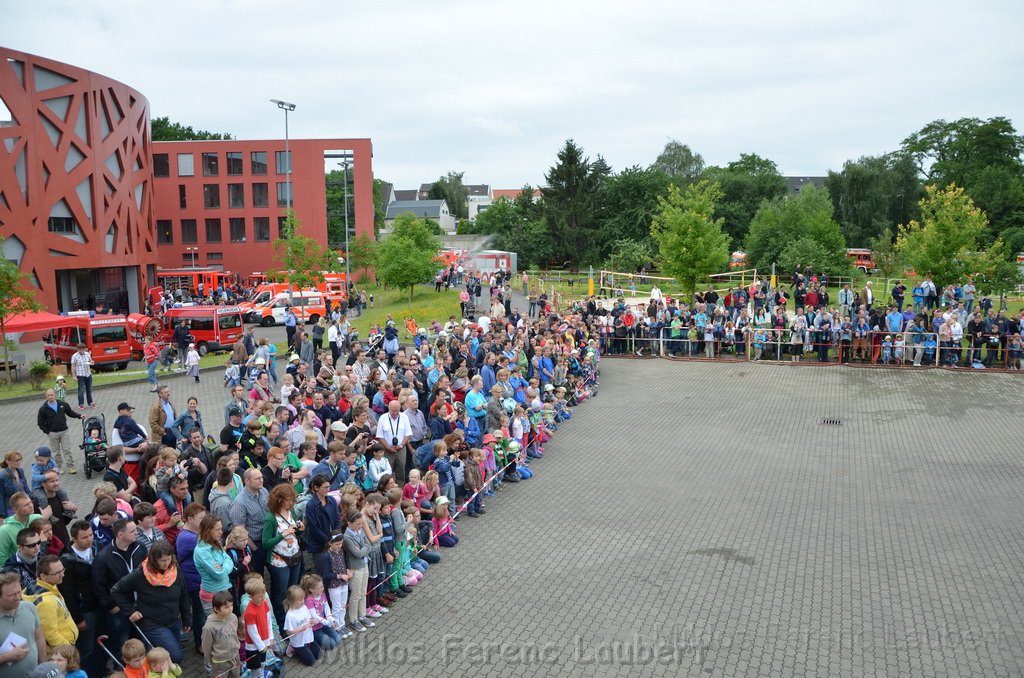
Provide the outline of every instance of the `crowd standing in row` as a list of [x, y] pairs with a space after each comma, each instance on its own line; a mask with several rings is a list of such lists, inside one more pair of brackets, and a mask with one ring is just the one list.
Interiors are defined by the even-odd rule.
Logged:
[[174, 668], [185, 652], [181, 634], [190, 634], [214, 676], [238, 676], [242, 666], [258, 667], [283, 652], [308, 665], [349, 636], [374, 628], [397, 600], [409, 595], [441, 552], [460, 543], [456, 522], [463, 514], [478, 519], [498, 492], [533, 475], [532, 463], [544, 455], [544, 444], [578, 403], [595, 394], [600, 353], [593, 315], [524, 317], [512, 306], [507, 281], [496, 280], [492, 308], [473, 322], [453, 317], [416, 330], [404, 346], [391, 316], [362, 342], [341, 313], [331, 314], [319, 331], [296, 328], [280, 376], [269, 343], [249, 329], [234, 350], [223, 375], [228, 402], [204, 414], [195, 396], [176, 404], [167, 383], [155, 386], [156, 398], [139, 420], [131, 403], [120, 402], [111, 442], [102, 431], [89, 431], [87, 443], [106, 455], [107, 467], [85, 517], [60, 488], [61, 473], [75, 472], [67, 420], [89, 416], [69, 406], [56, 389], [49, 389], [37, 419], [50, 444], [36, 449], [27, 474], [20, 451], [9, 452], [2, 464], [0, 490], [9, 515], [0, 529], [0, 558], [8, 578], [0, 581], [0, 628], [24, 629], [25, 646], [0, 655], [0, 675], [21, 676], [65, 645], [76, 647], [88, 676], [106, 676], [107, 656], [95, 641], [100, 633], [129, 676]]

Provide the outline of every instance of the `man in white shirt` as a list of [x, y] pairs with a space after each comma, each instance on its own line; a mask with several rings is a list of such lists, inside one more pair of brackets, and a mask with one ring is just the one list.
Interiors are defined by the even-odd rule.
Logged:
[[384, 455], [390, 463], [396, 478], [404, 478], [405, 447], [410, 440], [412, 431], [408, 419], [401, 414], [398, 399], [394, 399], [389, 404], [389, 412], [378, 420], [375, 444], [383, 446], [385, 451]]
[[656, 283], [652, 288], [651, 293], [651, 300], [657, 302], [661, 301], [663, 297], [662, 292]]
[[340, 349], [338, 345], [338, 329], [336, 321], [332, 321], [329, 325], [327, 331], [327, 339], [333, 360], [336, 364], [340, 354]]

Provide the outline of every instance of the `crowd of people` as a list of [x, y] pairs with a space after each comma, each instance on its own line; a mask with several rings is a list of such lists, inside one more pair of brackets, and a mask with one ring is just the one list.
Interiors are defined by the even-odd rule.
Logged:
[[343, 314], [333, 313], [318, 336], [298, 328], [287, 350], [287, 367], [279, 376], [267, 341], [248, 328], [225, 369], [226, 404], [204, 414], [196, 397], [176, 404], [169, 383], [155, 386], [155, 399], [138, 419], [132, 403], [120, 402], [111, 438], [90, 429], [87, 444], [107, 460], [91, 509], [74, 505], [61, 488], [61, 475], [75, 470], [68, 421], [90, 416], [68, 405], [57, 388], [48, 390], [37, 419], [48, 444], [33, 451], [31, 466], [14, 450], [0, 464], [0, 497], [8, 515], [0, 529], [0, 637], [8, 629], [24, 641], [0, 653], [0, 676], [22, 676], [51, 667], [67, 654], [65, 675], [80, 667], [89, 676], [105, 676], [112, 667], [129, 676], [173, 675], [188, 648], [187, 635], [212, 675], [224, 678], [290, 658], [308, 665], [351, 636], [373, 630], [459, 539], [458, 520], [481, 518], [510, 486], [532, 477], [547, 442], [580, 402], [596, 394], [600, 353], [595, 314], [521, 316], [499, 280], [489, 316], [435, 322], [400, 341], [400, 329], [390, 316], [361, 342]]
[[979, 296], [973, 281], [947, 286], [940, 292], [928, 276], [909, 289], [901, 281], [894, 284], [887, 295], [876, 295], [870, 280], [859, 291], [843, 284], [834, 301], [830, 298], [825, 277], [795, 272], [791, 293], [784, 284], [771, 290], [768, 280], [754, 280], [749, 287], [734, 287], [720, 291], [711, 286], [696, 293], [690, 301], [665, 296], [655, 283], [647, 304], [629, 304], [624, 297], [606, 301], [592, 297], [574, 304], [574, 310], [597, 316], [602, 350], [609, 354], [627, 353], [710, 358], [746, 356], [753, 360], [800, 361], [809, 357], [820, 362], [861, 362], [886, 365], [898, 365], [1021, 369], [1024, 352], [1021, 334], [1024, 323], [1024, 310], [1009, 315], [1005, 308], [996, 309], [989, 298]]

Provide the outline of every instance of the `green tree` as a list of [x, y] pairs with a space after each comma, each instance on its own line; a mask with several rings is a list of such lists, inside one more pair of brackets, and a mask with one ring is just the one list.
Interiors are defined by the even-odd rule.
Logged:
[[899, 224], [907, 223], [918, 216], [917, 204], [924, 193], [913, 158], [903, 152], [875, 157], [863, 157], [855, 161], [847, 161], [840, 172], [830, 171], [825, 182], [834, 206], [834, 218], [839, 224], [845, 239], [851, 247], [867, 247], [870, 241], [888, 229], [893, 230]]
[[233, 138], [230, 133], [216, 133], [203, 130], [196, 130], [189, 126], [184, 126], [180, 123], [170, 121], [168, 117], [151, 118], [151, 141], [179, 141], [202, 140], [229, 140]]
[[480, 234], [502, 234], [511, 232], [517, 222], [523, 218], [512, 201], [503, 196], [478, 215], [474, 223], [472, 232]]
[[1007, 292], [1015, 289], [1022, 281], [1021, 272], [1012, 250], [1006, 244], [1002, 239], [997, 239], [990, 247], [985, 250], [980, 262], [976, 281], [979, 291], [984, 294], [999, 295], [1002, 299]]
[[652, 168], [645, 169], [635, 166], [623, 170], [607, 179], [604, 185], [604, 215], [602, 229], [604, 237], [611, 243], [618, 240], [630, 240], [640, 242], [650, 237], [651, 223], [654, 215], [659, 209], [658, 198], [666, 195], [672, 180], [660, 170]]
[[[10, 365], [9, 349], [4, 324], [7, 318], [12, 315], [32, 311], [38, 311], [42, 309], [42, 305], [35, 301], [28, 275], [20, 272], [16, 264], [4, 258], [0, 258], [0, 339], [3, 343], [3, 358], [5, 365]], [[11, 382], [10, 370], [6, 369], [6, 380], [9, 386]]]
[[716, 184], [703, 180], [687, 186], [683, 194], [675, 185], [670, 187], [667, 197], [659, 198], [659, 212], [655, 215], [652, 227], [652, 234], [659, 247], [660, 269], [678, 280], [687, 294], [693, 294], [699, 279], [723, 269], [729, 258], [729, 240], [722, 230], [722, 219], [713, 217], [717, 200], [721, 198], [721, 190]]
[[753, 154], [741, 154], [740, 159], [730, 163], [724, 168], [714, 166], [707, 168], [702, 177], [720, 184], [723, 196], [717, 205], [715, 216], [724, 219], [724, 230], [731, 238], [733, 243], [739, 243], [743, 241], [750, 227], [751, 221], [763, 201], [782, 198], [787, 192], [787, 185], [774, 162]]
[[602, 158], [592, 162], [585, 156], [582, 148], [569, 138], [557, 155], [557, 162], [545, 175], [546, 185], [542, 189], [545, 219], [551, 240], [553, 256], [560, 261], [570, 261], [580, 264], [598, 262], [603, 244], [600, 216], [602, 212], [602, 191], [609, 168]]
[[417, 219], [410, 213], [403, 213], [393, 221], [391, 235], [377, 245], [375, 261], [378, 282], [388, 287], [408, 288], [409, 301], [411, 305], [415, 285], [431, 282], [439, 267], [437, 257], [441, 247], [440, 241], [423, 220]]
[[663, 174], [679, 187], [683, 187], [698, 180], [704, 171], [705, 164], [701, 155], [692, 151], [689, 146], [672, 138], [665, 146], [650, 168]]
[[289, 295], [295, 290], [312, 287], [323, 282], [325, 272], [335, 272], [342, 270], [336, 254], [331, 250], [323, 246], [316, 240], [300, 233], [301, 226], [295, 215], [293, 210], [289, 210], [281, 229], [281, 237], [273, 243], [275, 253], [274, 260], [279, 266], [268, 272], [268, 279], [281, 280], [290, 284]]
[[995, 117], [987, 120], [975, 118], [963, 118], [950, 122], [940, 119], [930, 123], [904, 140], [902, 149], [913, 158], [919, 170], [929, 183], [939, 186], [954, 184], [963, 187], [974, 203], [985, 212], [991, 225], [983, 239], [991, 242], [1006, 229], [1024, 226], [1024, 137], [1018, 134], [1010, 120], [1004, 117]]
[[832, 263], [831, 254], [816, 240], [807, 236], [803, 236], [785, 245], [779, 256], [778, 264], [783, 271], [787, 271], [810, 266], [816, 271], [828, 270]]
[[605, 266], [610, 270], [629, 273], [638, 271], [642, 268], [650, 265], [656, 257], [655, 250], [656, 243], [650, 237], [640, 241], [625, 239], [616, 240], [611, 245], [611, 253], [605, 261]]
[[445, 200], [451, 213], [458, 219], [468, 219], [468, 203], [469, 191], [463, 182], [464, 172], [450, 172], [441, 177], [432, 185], [428, 194], [428, 198], [434, 200], [441, 199]]
[[886, 228], [883, 232], [869, 241], [868, 246], [874, 254], [874, 260], [881, 276], [887, 278], [901, 277], [903, 268], [900, 258], [895, 246], [895, 228]]
[[498, 249], [517, 252], [518, 257], [518, 269], [542, 268], [554, 255], [554, 246], [545, 219], [523, 219], [513, 224], [509, 232], [501, 233], [496, 237], [494, 246]]
[[[821, 270], [833, 274], [840, 274], [849, 271], [849, 263], [846, 254], [846, 244], [838, 224], [832, 219], [833, 207], [827, 190], [807, 186], [798, 193], [764, 203], [753, 218], [745, 242], [748, 262], [757, 269], [768, 270], [773, 263], [782, 264], [782, 253], [790, 244], [807, 237], [820, 245], [824, 255], [817, 250], [813, 250], [821, 260]], [[806, 243], [800, 247], [804, 251], [811, 251]], [[812, 262], [803, 262], [804, 267]]]
[[984, 270], [996, 272], [995, 261], [1005, 257], [1006, 247], [1000, 239], [986, 251], [981, 250], [979, 245], [988, 225], [984, 212], [976, 206], [964, 189], [952, 184], [943, 189], [929, 184], [920, 204], [921, 219], [900, 227], [895, 247], [900, 257], [919, 275], [931, 275], [939, 289], [946, 285], [964, 281], [968, 277]]
[[350, 241], [349, 266], [354, 276], [359, 276], [364, 279], [376, 266], [377, 247], [377, 243], [366, 234], [361, 234]]
[[378, 237], [380, 230], [384, 227], [384, 223], [386, 216], [387, 205], [381, 189], [387, 182], [382, 179], [374, 178], [373, 183], [374, 211], [374, 227], [375, 237]]
[[[332, 247], [341, 248], [345, 246], [345, 212], [346, 208], [345, 193], [346, 188], [345, 173], [342, 169], [330, 170], [325, 175], [325, 194], [327, 206], [327, 220], [328, 242]], [[348, 222], [351, 234], [355, 224], [353, 205], [354, 179], [351, 170], [348, 174]]]

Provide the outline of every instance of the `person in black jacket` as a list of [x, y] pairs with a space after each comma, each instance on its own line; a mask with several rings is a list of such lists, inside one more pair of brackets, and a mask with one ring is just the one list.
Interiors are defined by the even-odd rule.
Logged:
[[99, 607], [105, 615], [107, 624], [106, 629], [109, 636], [108, 646], [120, 662], [120, 648], [129, 635], [130, 625], [127, 614], [121, 610], [112, 595], [112, 588], [118, 581], [139, 568], [147, 553], [146, 547], [136, 543], [137, 535], [136, 523], [130, 519], [119, 519], [112, 524], [114, 539], [110, 544], [100, 550], [93, 562], [92, 573], [93, 589], [98, 599]]
[[130, 621], [136, 623], [152, 644], [167, 649], [173, 663], [180, 663], [182, 659], [181, 633], [191, 631], [192, 617], [190, 598], [185, 585], [185, 579], [175, 560], [173, 547], [167, 542], [156, 542], [141, 566], [115, 584], [111, 592], [116, 605], [127, 614]]
[[58, 587], [64, 598], [68, 610], [79, 629], [79, 636], [76, 645], [81, 655], [81, 665], [88, 675], [104, 675], [106, 671], [106, 655], [98, 651], [96, 645], [97, 630], [102, 613], [93, 583], [92, 571], [98, 552], [93, 542], [93, 531], [87, 520], [76, 520], [70, 526], [71, 543], [67, 551], [60, 557], [65, 569], [65, 577]]
[[48, 438], [54, 461], [62, 473], [75, 473], [74, 460], [68, 432], [67, 417], [79, 419], [84, 419], [84, 415], [76, 412], [64, 401], [56, 398], [56, 392], [52, 389], [48, 389], [45, 394], [46, 400], [39, 410], [37, 416], [37, 426]]

